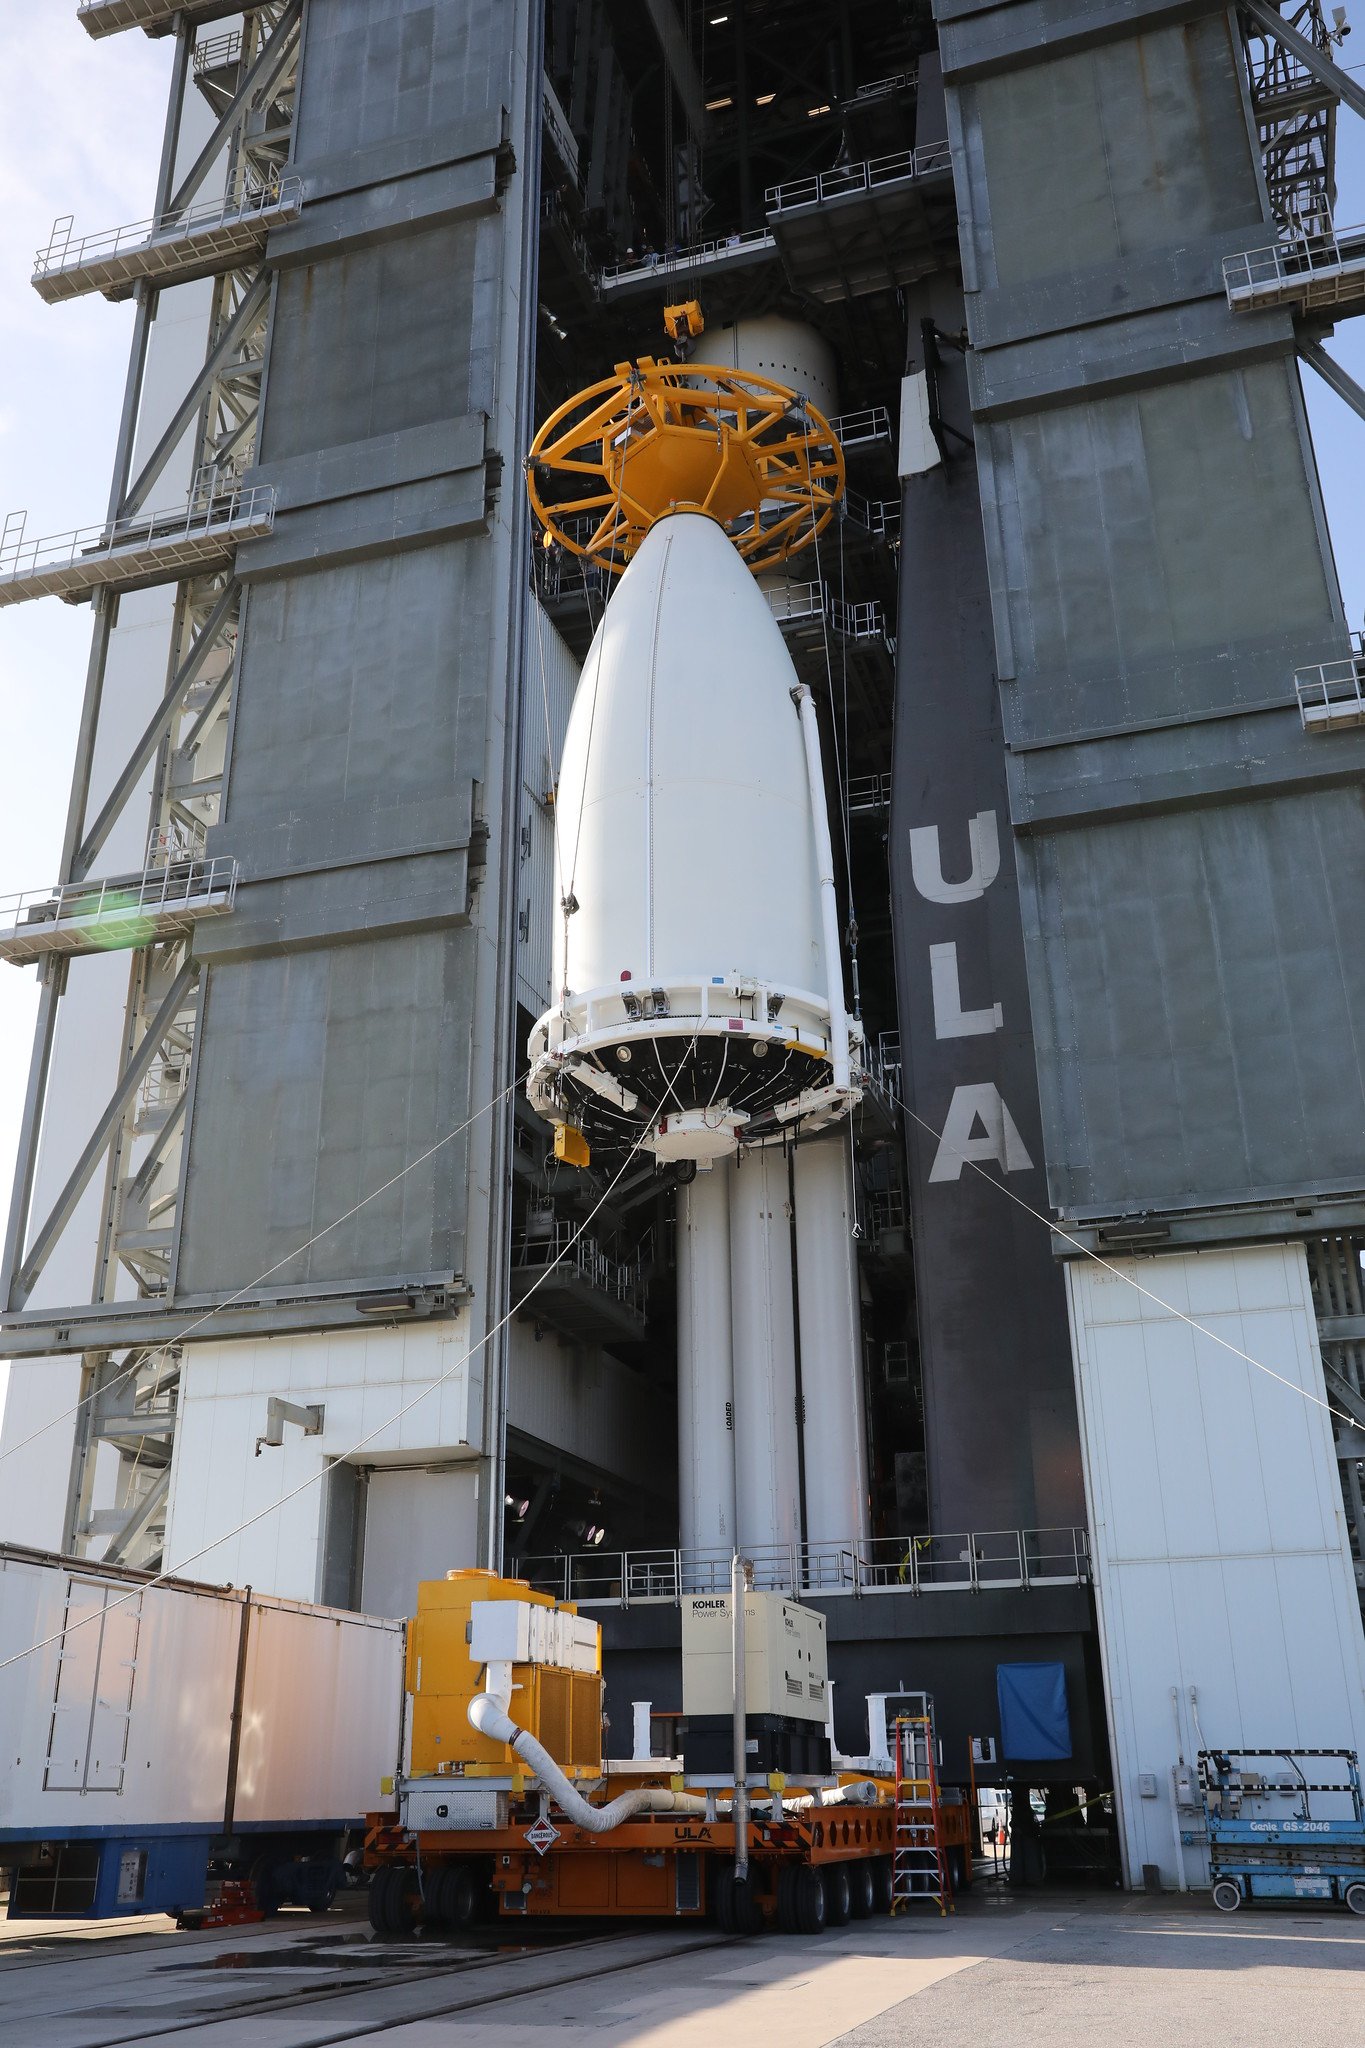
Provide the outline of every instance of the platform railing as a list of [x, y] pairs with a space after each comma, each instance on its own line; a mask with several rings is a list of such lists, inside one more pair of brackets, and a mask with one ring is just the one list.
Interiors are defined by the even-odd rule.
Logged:
[[[1088, 1584], [1092, 1578], [1088, 1534], [1083, 1528], [994, 1531], [865, 1539], [749, 1550], [757, 1589], [802, 1595], [863, 1597], [895, 1592], [918, 1596]], [[508, 1573], [555, 1597], [588, 1605], [679, 1604], [683, 1596], [728, 1594], [731, 1582], [731, 1554], [718, 1549], [661, 1548], [625, 1551], [588, 1550], [508, 1559]]]
[[1302, 723], [1306, 732], [1365, 724], [1365, 635], [1355, 634], [1353, 638], [1354, 651], [1350, 657], [1301, 669], [1295, 673], [1294, 685]]
[[881, 441], [889, 441], [891, 436], [891, 424], [889, 411], [886, 407], [874, 406], [836, 415], [830, 422], [831, 430], [844, 449]]
[[846, 165], [839, 165], [815, 174], [765, 189], [765, 206], [769, 217], [783, 212], [857, 194], [871, 192], [933, 173], [951, 169], [951, 150], [947, 141], [932, 143]]
[[643, 276], [665, 275], [718, 264], [767, 249], [775, 250], [776, 244], [767, 228], [732, 233], [726, 236], [694, 243], [664, 252], [633, 253], [623, 260], [603, 267], [599, 273], [599, 283], [603, 288]]
[[1291, 301], [1312, 305], [1335, 304], [1365, 297], [1365, 226], [1314, 232], [1293, 231], [1274, 244], [1225, 256], [1222, 267], [1226, 295], [1231, 309]]
[[551, 1268], [571, 1269], [596, 1290], [643, 1314], [647, 1288], [640, 1262], [624, 1263], [603, 1252], [598, 1244], [571, 1223], [561, 1222], [545, 1233], [524, 1233], [516, 1239], [513, 1250], [513, 1265], [520, 1270], [541, 1271]]
[[0, 538], [0, 584], [77, 568], [97, 558], [117, 557], [204, 538], [241, 526], [252, 526], [273, 520], [277, 493], [272, 485], [243, 486], [233, 483], [220, 491], [192, 492], [183, 504], [148, 511], [55, 535], [28, 540], [24, 534], [24, 514], [9, 515]]
[[847, 603], [834, 597], [828, 583], [818, 582], [777, 585], [767, 591], [768, 604], [779, 625], [824, 619], [838, 636], [852, 639], [885, 638], [884, 614], [878, 599]]
[[295, 209], [301, 204], [302, 184], [298, 177], [274, 174], [265, 183], [235, 196], [222, 196], [165, 215], [78, 237], [74, 236], [74, 216], [63, 216], [55, 222], [46, 248], [37, 250], [33, 280], [36, 285], [55, 273], [71, 271], [143, 250], [154, 244], [176, 241], [218, 229], [242, 225], [271, 213]]
[[191, 919], [208, 911], [227, 911], [233, 907], [240, 871], [236, 858], [221, 856], [172, 860], [133, 877], [73, 882], [0, 896], [0, 957], [22, 963], [45, 952], [114, 949], [144, 943], [165, 928], [168, 919]]

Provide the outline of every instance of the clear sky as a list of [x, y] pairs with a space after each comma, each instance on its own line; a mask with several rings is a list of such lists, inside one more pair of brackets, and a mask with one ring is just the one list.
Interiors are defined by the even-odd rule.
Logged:
[[[92, 43], [75, 20], [75, 0], [0, 0], [0, 192], [0, 358], [7, 372], [0, 390], [0, 515], [26, 507], [31, 538], [99, 522], [104, 515], [131, 328], [131, 309], [96, 297], [48, 309], [30, 289], [33, 258], [59, 215], [75, 214], [77, 232], [109, 228], [143, 218], [152, 200], [171, 47], [132, 31]], [[90, 633], [90, 611], [50, 598], [0, 612], [0, 892], [44, 885], [55, 877]], [[1354, 625], [1365, 623], [1365, 424], [1305, 370], [1304, 380], [1347, 611]], [[7, 1203], [37, 995], [35, 970], [0, 966], [0, 1212]], [[1365, 222], [1365, 122], [1347, 113], [1339, 120], [1339, 223]], [[1328, 347], [1365, 385], [1365, 324], [1346, 322]], [[1365, 7], [1360, 7], [1358, 37], [1344, 51], [1356, 76], [1365, 78]]]

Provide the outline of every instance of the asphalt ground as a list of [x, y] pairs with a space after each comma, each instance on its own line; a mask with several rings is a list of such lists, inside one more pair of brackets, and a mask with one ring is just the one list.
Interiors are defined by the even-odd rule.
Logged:
[[1052, 1893], [1014, 1895], [979, 1885], [948, 1920], [931, 1913], [863, 1922], [813, 1938], [723, 1939], [711, 1928], [662, 1923], [552, 1925], [520, 1936], [490, 1929], [475, 1942], [373, 1938], [357, 1898], [324, 1920], [287, 1913], [268, 1923], [193, 1934], [170, 1931], [164, 1920], [55, 1926], [36, 1922], [0, 1924], [0, 2040], [6, 2048], [103, 2048], [153, 2042], [176, 2048], [323, 2048], [345, 2041], [412, 2048], [544, 2048], [568, 2041], [603, 2048], [847, 2048], [964, 2048], [1277, 2048], [1365, 2042], [1365, 1923], [1338, 1909], [1267, 1908], [1220, 1916], [1204, 1894], [1183, 1899]]

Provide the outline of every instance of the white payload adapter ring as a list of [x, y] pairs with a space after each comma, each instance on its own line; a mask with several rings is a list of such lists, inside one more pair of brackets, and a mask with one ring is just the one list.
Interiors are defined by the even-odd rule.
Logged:
[[[590, 1127], [607, 1117], [622, 1140], [632, 1143], [647, 1122], [644, 1146], [662, 1160], [683, 1158], [708, 1162], [746, 1145], [775, 1140], [798, 1121], [811, 1132], [843, 1117], [861, 1095], [862, 1040], [858, 1025], [846, 1019], [850, 1085], [839, 1086], [828, 1001], [812, 991], [779, 986], [730, 973], [649, 986], [629, 979], [572, 995], [540, 1018], [529, 1040], [528, 1100], [546, 1118]], [[706, 1087], [701, 1105], [695, 1100], [697, 1067], [716, 1067], [715, 1083]], [[679, 1085], [684, 1067], [692, 1084], [684, 1093]]]

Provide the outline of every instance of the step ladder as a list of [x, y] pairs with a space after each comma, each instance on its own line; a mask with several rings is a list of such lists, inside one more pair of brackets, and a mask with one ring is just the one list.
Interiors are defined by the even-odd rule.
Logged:
[[925, 1902], [936, 1904], [941, 1916], [954, 1910], [948, 1871], [934, 1749], [933, 1723], [929, 1716], [903, 1716], [895, 1721], [895, 1791], [892, 1914]]

